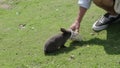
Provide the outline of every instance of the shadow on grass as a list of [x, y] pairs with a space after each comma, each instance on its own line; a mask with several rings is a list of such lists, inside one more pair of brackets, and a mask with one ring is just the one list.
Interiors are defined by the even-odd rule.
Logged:
[[81, 46], [89, 44], [95, 45], [93, 44], [100, 45], [104, 46], [104, 48], [107, 54], [115, 55], [113, 54], [119, 55], [120, 53], [120, 21], [111, 25], [107, 28], [107, 39], [106, 40], [102, 40], [98, 38], [94, 38], [88, 41], [77, 42], [73, 42], [72, 41], [71, 46], [73, 45], [74, 46], [79, 45]]
[[107, 52], [109, 54], [120, 54], [120, 21], [118, 21], [118, 22], [114, 24], [109, 26], [107, 30], [107, 44], [109, 45], [105, 46], [106, 53]]

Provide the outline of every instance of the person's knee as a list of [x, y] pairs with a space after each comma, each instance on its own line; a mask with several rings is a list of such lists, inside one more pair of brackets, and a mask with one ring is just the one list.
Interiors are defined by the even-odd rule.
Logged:
[[102, 8], [107, 7], [113, 7], [113, 3], [114, 5], [113, 0], [93, 0], [94, 3], [98, 6]]

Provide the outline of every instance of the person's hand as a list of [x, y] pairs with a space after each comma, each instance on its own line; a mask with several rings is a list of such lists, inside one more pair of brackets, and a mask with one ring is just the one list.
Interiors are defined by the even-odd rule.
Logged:
[[77, 21], [73, 23], [70, 27], [73, 31], [79, 32], [80, 25], [81, 24]]

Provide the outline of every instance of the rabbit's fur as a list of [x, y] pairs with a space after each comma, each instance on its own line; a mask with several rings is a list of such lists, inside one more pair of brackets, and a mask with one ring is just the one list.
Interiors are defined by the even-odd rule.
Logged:
[[71, 31], [69, 30], [67, 30], [63, 28], [61, 28], [61, 32], [63, 32], [59, 34], [54, 36], [49, 39], [48, 40], [45, 44], [44, 48], [44, 52], [45, 54], [54, 52], [61, 48], [65, 48], [64, 44], [65, 44], [68, 39], [69, 39], [71, 35]]

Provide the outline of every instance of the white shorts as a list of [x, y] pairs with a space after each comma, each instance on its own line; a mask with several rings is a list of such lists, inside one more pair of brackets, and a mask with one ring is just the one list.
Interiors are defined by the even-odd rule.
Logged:
[[120, 14], [120, 0], [115, 0], [115, 4], [114, 8], [116, 13]]
[[78, 0], [78, 4], [82, 7], [86, 8], [87, 9], [90, 7], [91, 3], [92, 0]]

